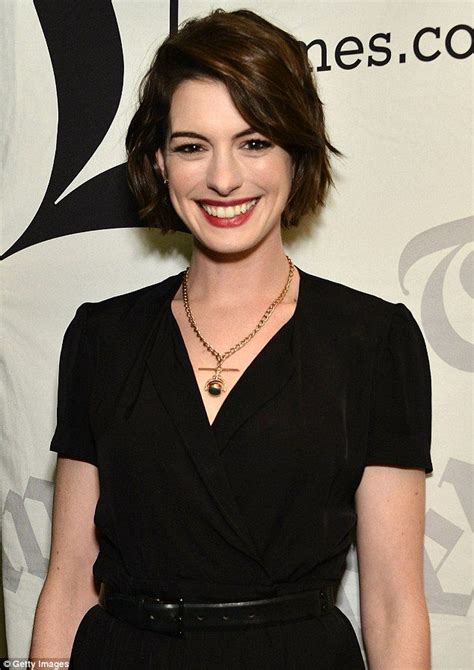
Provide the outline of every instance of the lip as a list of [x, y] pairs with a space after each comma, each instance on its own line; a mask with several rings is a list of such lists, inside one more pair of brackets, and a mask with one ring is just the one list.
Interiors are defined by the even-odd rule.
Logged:
[[245, 198], [230, 200], [222, 200], [202, 199], [195, 201], [201, 204], [205, 204], [211, 206], [219, 207], [236, 206], [249, 202], [253, 200], [258, 199], [257, 197], [248, 197], [250, 198]]
[[[252, 207], [244, 213], [231, 218], [219, 218], [207, 213], [200, 205], [199, 209], [206, 220], [215, 227], [220, 228], [234, 228], [242, 225], [247, 222], [252, 215], [258, 204], [260, 198], [258, 198], [254, 206]], [[228, 201], [224, 205], [222, 201], [202, 200], [197, 202], [212, 206], [234, 206], [230, 203], [235, 203], [236, 206], [256, 199], [254, 197], [249, 199], [244, 199], [240, 200]]]

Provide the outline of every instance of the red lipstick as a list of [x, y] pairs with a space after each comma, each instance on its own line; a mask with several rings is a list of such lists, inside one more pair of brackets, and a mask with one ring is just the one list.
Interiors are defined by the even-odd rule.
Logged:
[[228, 207], [240, 205], [250, 202], [253, 200], [257, 200], [253, 206], [244, 213], [231, 217], [218, 217], [209, 213], [201, 206], [199, 207], [205, 219], [212, 225], [219, 228], [227, 228], [240, 226], [247, 222], [252, 215], [254, 210], [258, 204], [258, 198], [247, 198], [245, 199], [222, 201], [204, 199], [196, 202], [211, 207]]
[[229, 206], [236, 206], [258, 199], [256, 198], [240, 198], [242, 199], [224, 200], [201, 199], [197, 201], [200, 204], [205, 204], [209, 206], [219, 207], [220, 206], [224, 207]]

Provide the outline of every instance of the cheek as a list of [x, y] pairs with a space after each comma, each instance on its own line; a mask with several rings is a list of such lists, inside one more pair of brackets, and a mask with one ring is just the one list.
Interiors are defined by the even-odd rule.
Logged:
[[283, 162], [281, 172], [281, 176], [285, 201], [286, 202], [290, 194], [292, 188], [293, 178], [293, 165], [291, 159], [288, 158]]
[[258, 177], [259, 183], [267, 192], [286, 200], [291, 190], [292, 176], [291, 164], [284, 160], [279, 161], [268, 161], [268, 163], [260, 165], [258, 169]]
[[291, 191], [291, 174], [283, 166], [280, 170], [276, 170], [273, 166], [273, 171], [269, 171], [266, 176], [266, 185], [265, 190], [284, 205], [288, 199]]
[[194, 185], [198, 184], [202, 180], [205, 169], [201, 163], [197, 161], [168, 161], [168, 174], [171, 190], [175, 192], [178, 196], [183, 196], [190, 192]]

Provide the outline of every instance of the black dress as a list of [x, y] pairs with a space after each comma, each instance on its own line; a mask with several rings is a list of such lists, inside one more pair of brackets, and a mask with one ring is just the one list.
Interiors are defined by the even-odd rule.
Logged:
[[[307, 273], [300, 269], [300, 289], [295, 312], [258, 354], [228, 395], [210, 426], [181, 333], [170, 306], [183, 278], [183, 271], [154, 285], [96, 303], [81, 304], [65, 334], [60, 358], [57, 425], [50, 449], [91, 463], [99, 469], [100, 493], [94, 520], [100, 532], [100, 552], [92, 570], [96, 579], [124, 592], [158, 594], [165, 599], [181, 596], [186, 601], [229, 601], [270, 597], [340, 582], [356, 522], [353, 496], [367, 464], [399, 465], [430, 470], [431, 386], [429, 362], [422, 333], [407, 307]], [[223, 631], [187, 631], [183, 639], [136, 629], [95, 605], [86, 612], [76, 633], [71, 658], [73, 670], [139, 668], [173, 670], [354, 670], [365, 667], [353, 627], [339, 608], [316, 618]]]

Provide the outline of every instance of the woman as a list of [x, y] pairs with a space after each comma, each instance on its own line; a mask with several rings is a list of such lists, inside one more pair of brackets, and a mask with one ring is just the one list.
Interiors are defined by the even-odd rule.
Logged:
[[334, 604], [356, 522], [363, 632], [370, 669], [429, 668], [429, 631], [422, 581], [422, 553], [425, 471], [430, 471], [430, 370], [423, 336], [407, 307], [310, 274], [295, 266], [284, 250], [280, 232], [322, 203], [332, 181], [328, 156], [334, 151], [325, 132], [323, 110], [305, 50], [294, 38], [253, 13], [243, 11], [216, 12], [187, 24], [160, 47], [142, 87], [140, 102], [127, 136], [129, 174], [143, 220], [164, 230], [186, 230], [192, 235], [193, 251], [189, 268], [156, 284], [94, 304], [82, 304], [66, 333], [61, 354], [57, 428], [50, 448], [64, 457], [58, 459], [50, 566], [37, 609], [31, 656], [71, 657], [72, 668], [255, 669], [355, 669], [365, 667], [352, 624]]

